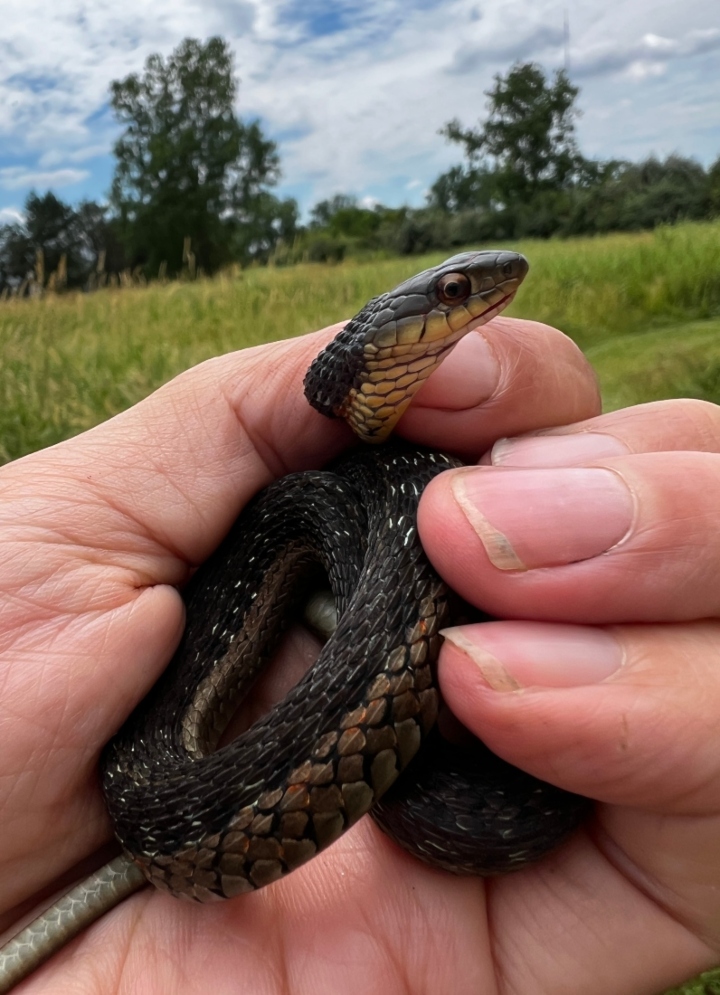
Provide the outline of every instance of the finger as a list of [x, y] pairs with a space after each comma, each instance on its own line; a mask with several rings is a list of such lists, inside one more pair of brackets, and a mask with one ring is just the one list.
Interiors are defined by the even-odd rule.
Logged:
[[593, 838], [604, 853], [663, 907], [673, 906], [699, 933], [718, 921], [720, 910], [720, 851], [716, 845], [720, 822], [720, 753], [717, 749], [717, 715], [720, 704], [720, 622], [699, 622], [680, 625], [624, 626], [602, 629], [539, 623], [503, 622], [448, 629], [440, 660], [440, 681], [445, 699], [460, 719], [502, 757], [542, 778], [605, 803], [599, 809]]
[[410, 440], [437, 448], [448, 448], [478, 456], [499, 437], [565, 424], [596, 415], [600, 410], [600, 397], [595, 374], [578, 347], [566, 336], [557, 330], [541, 323], [521, 319], [498, 317], [463, 338], [419, 392], [398, 426], [399, 433]]
[[[350, 436], [342, 426], [316, 416], [302, 396], [302, 375], [311, 358], [334, 329], [317, 336], [221, 358], [183, 375], [134, 408], [76, 439], [4, 467], [0, 476], [0, 533], [4, 545], [0, 566], [0, 649], [2, 660], [3, 789], [0, 795], [3, 837], [2, 902], [9, 907], [60, 870], [73, 864], [108, 835], [109, 826], [96, 786], [97, 751], [165, 668], [182, 631], [183, 607], [174, 585], [187, 579], [189, 568], [209, 553], [251, 493], [287, 465], [330, 455]], [[283, 407], [288, 418], [283, 435], [277, 417]]]
[[720, 533], [717, 528], [717, 499], [720, 476], [720, 457], [714, 454], [685, 453], [634, 455], [586, 467], [534, 468], [468, 467], [448, 472], [432, 481], [420, 500], [419, 529], [426, 552], [448, 584], [470, 602], [495, 616], [595, 623], [631, 621], [676, 621], [720, 614], [720, 590], [715, 582], [720, 563]]
[[322, 334], [212, 361], [182, 376], [128, 412], [67, 443], [5, 467], [0, 476], [0, 528], [4, 546], [0, 566], [0, 621], [2, 668], [3, 789], [0, 795], [3, 834], [2, 903], [9, 907], [96, 846], [109, 834], [108, 821], [96, 785], [97, 752], [166, 666], [182, 631], [184, 608], [173, 586], [187, 579], [189, 567], [209, 554], [249, 496], [276, 474], [310, 461], [322, 461], [348, 443], [349, 430], [314, 413], [302, 396], [302, 377], [310, 359], [334, 330]]
[[640, 405], [620, 410], [569, 425], [515, 438], [505, 438], [496, 442], [485, 462], [497, 466], [552, 466], [575, 465], [604, 458], [635, 453], [690, 450], [712, 453], [720, 452], [720, 406], [696, 399], [674, 399]]

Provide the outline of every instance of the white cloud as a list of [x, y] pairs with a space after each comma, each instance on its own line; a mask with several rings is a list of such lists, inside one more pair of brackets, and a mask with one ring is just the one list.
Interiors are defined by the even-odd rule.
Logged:
[[84, 162], [93, 158], [108, 154], [111, 150], [110, 142], [100, 143], [78, 148], [73, 150], [51, 149], [41, 155], [38, 160], [38, 165], [42, 167], [51, 167], [70, 162], [75, 163]]
[[0, 209], [0, 224], [12, 224], [24, 221], [24, 214], [17, 208], [8, 207]]
[[652, 62], [641, 60], [637, 60], [628, 64], [626, 71], [629, 78], [636, 80], [643, 80], [649, 77], [664, 75], [667, 69], [667, 65], [662, 62]]
[[91, 174], [86, 170], [68, 169], [60, 169], [52, 171], [37, 171], [29, 170], [23, 167], [8, 167], [0, 169], [0, 187], [10, 190], [21, 189], [31, 187], [45, 188], [50, 187], [56, 188], [71, 185], [85, 179]]
[[626, 71], [635, 78], [640, 79], [650, 75], [659, 75], [665, 71], [670, 60], [701, 55], [720, 48], [720, 29], [711, 28], [699, 30], [691, 30], [675, 38], [667, 37], [648, 32], [635, 42], [602, 43], [573, 54], [573, 68], [575, 73], [584, 77]]

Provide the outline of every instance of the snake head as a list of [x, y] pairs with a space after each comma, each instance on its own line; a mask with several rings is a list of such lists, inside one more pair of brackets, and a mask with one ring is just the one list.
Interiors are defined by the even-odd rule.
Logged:
[[386, 439], [422, 384], [463, 336], [496, 315], [510, 303], [528, 270], [528, 261], [519, 253], [508, 251], [478, 251], [460, 253], [416, 275], [367, 303], [312, 363], [304, 380], [305, 394], [309, 402], [327, 417], [343, 417], [362, 441], [379, 443]]

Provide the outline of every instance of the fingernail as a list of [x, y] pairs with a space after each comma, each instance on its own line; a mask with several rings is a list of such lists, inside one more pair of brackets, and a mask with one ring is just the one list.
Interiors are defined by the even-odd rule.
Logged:
[[503, 622], [460, 626], [441, 630], [445, 639], [476, 664], [489, 687], [497, 691], [514, 691], [531, 687], [575, 687], [599, 683], [616, 673], [623, 664], [623, 652], [620, 644], [611, 632], [595, 628], [547, 623], [519, 622]]
[[624, 443], [612, 436], [600, 433], [581, 433], [566, 435], [525, 436], [517, 438], [503, 439], [497, 441], [491, 450], [491, 462], [493, 466], [546, 467], [572, 466], [584, 462], [611, 457], [628, 455], [630, 450]]
[[568, 564], [597, 556], [619, 543], [631, 529], [634, 508], [632, 495], [620, 475], [606, 468], [539, 468], [529, 469], [469, 467], [452, 472], [451, 485], [457, 503], [481, 541], [491, 562], [500, 570], [522, 570]]
[[499, 380], [500, 366], [485, 337], [478, 330], [467, 334], [455, 347], [423, 386], [417, 396], [413, 406], [438, 407], [448, 410], [465, 410], [479, 405], [493, 395]]

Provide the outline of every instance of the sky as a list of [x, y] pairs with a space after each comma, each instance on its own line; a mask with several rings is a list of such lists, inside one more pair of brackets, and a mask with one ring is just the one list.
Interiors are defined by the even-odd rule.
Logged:
[[[515, 61], [536, 61], [549, 73], [568, 62], [571, 79], [580, 89], [577, 135], [581, 151], [588, 157], [636, 159], [679, 152], [708, 165], [720, 155], [720, 7], [715, 0], [418, 0], [147, 0], [0, 0], [0, 223], [19, 218], [28, 192], [52, 190], [66, 202], [107, 198], [113, 167], [112, 145], [120, 133], [108, 104], [109, 82], [140, 71], [150, 53], [169, 54], [184, 37], [223, 36], [234, 50], [239, 81], [237, 112], [244, 120], [259, 119], [266, 135], [278, 143], [283, 176], [276, 193], [297, 198], [305, 217], [312, 204], [338, 193], [354, 194], [362, 204], [421, 205], [435, 176], [461, 160], [461, 148], [448, 143], [437, 132], [451, 117], [472, 126], [486, 115], [486, 92], [497, 73], [505, 74]], [[564, 46], [564, 17], [569, 25], [569, 46]]]

